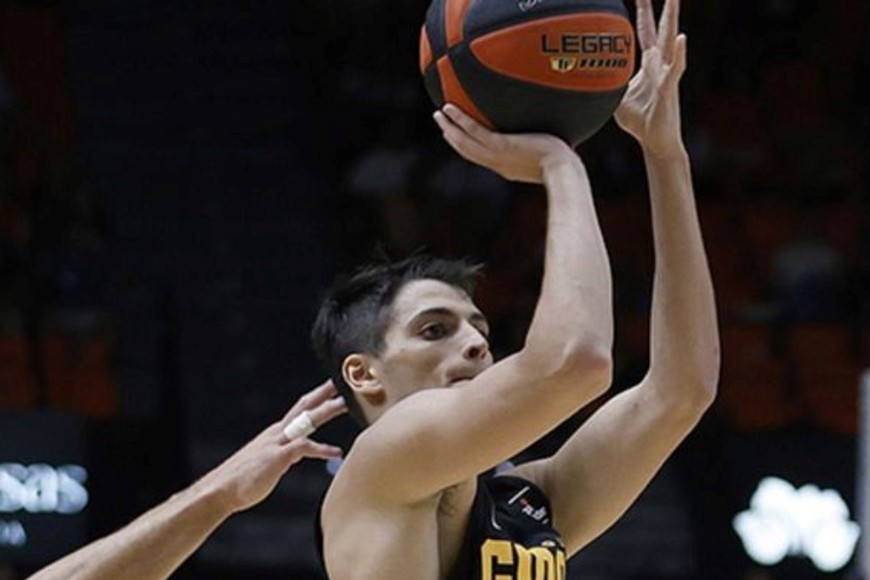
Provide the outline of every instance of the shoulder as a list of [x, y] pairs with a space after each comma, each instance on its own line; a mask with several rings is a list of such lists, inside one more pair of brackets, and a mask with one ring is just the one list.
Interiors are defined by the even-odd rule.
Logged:
[[341, 512], [358, 506], [383, 507], [416, 503], [427, 498], [408, 490], [428, 470], [425, 438], [430, 437], [423, 416], [426, 409], [440, 399], [439, 393], [420, 392], [414, 394], [399, 402], [357, 436], [336, 473], [323, 502], [324, 513], [329, 513], [334, 505], [341, 506]]
[[343, 468], [352, 465], [354, 470], [359, 467], [378, 472], [381, 468], [380, 462], [392, 467], [411, 451], [416, 449], [427, 437], [434, 437], [442, 424], [436, 419], [439, 412], [455, 395], [448, 389], [426, 389], [412, 394], [396, 403], [357, 436], [344, 462]]

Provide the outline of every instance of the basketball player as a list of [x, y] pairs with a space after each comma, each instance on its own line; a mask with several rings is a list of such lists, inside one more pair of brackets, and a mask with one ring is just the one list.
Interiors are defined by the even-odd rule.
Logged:
[[148, 512], [117, 532], [84, 547], [38, 572], [30, 580], [153, 580], [167, 577], [175, 570], [230, 516], [258, 504], [272, 492], [281, 478], [292, 465], [307, 457], [327, 459], [341, 456], [341, 449], [313, 441], [307, 437], [317, 428], [347, 410], [343, 401], [337, 394], [330, 380], [300, 398], [283, 419], [269, 426], [246, 445], [194, 484]]
[[319, 354], [324, 358], [353, 415], [365, 425], [325, 495], [318, 522], [325, 568], [331, 580], [525, 579], [552, 580], [565, 578], [567, 560], [612, 525], [628, 508], [713, 401], [718, 380], [719, 351], [714, 297], [695, 209], [689, 159], [682, 140], [678, 84], [686, 64], [686, 37], [678, 32], [679, 0], [667, 0], [658, 24], [649, 0], [637, 0], [637, 36], [643, 52], [642, 64], [615, 115], [618, 125], [636, 139], [643, 152], [651, 200], [656, 262], [652, 304], [650, 369], [641, 383], [606, 402], [552, 457], [520, 465], [494, 478], [483, 475], [533, 443], [605, 391], [611, 382], [612, 314], [610, 268], [594, 210], [592, 190], [582, 162], [566, 143], [548, 135], [507, 135], [490, 132], [450, 104], [434, 116], [448, 143], [462, 156], [511, 180], [544, 184], [549, 206], [544, 272], [539, 301], [522, 350], [495, 363], [488, 348], [488, 324], [469, 294], [474, 270], [469, 265], [417, 256], [400, 263], [370, 266], [336, 287], [322, 306], [313, 334]]

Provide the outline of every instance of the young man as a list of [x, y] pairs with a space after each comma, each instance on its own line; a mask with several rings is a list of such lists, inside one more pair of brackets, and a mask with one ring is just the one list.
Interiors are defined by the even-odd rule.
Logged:
[[689, 161], [681, 137], [678, 83], [685, 68], [686, 38], [678, 32], [678, 0], [667, 0], [658, 26], [649, 0], [637, 0], [637, 34], [643, 53], [642, 64], [614, 118], [638, 142], [643, 152], [650, 190], [656, 260], [651, 323], [651, 365], [643, 381], [604, 404], [552, 457], [518, 466], [503, 477], [479, 477], [528, 446], [605, 391], [611, 380], [612, 312], [609, 264], [595, 215], [591, 188], [582, 162], [564, 142], [546, 135], [507, 135], [490, 132], [451, 105], [434, 114], [445, 138], [459, 154], [510, 179], [545, 184], [549, 207], [544, 273], [539, 301], [522, 350], [494, 364], [488, 348], [486, 320], [471, 300], [466, 282], [470, 273], [462, 264], [420, 258], [365, 270], [340, 286], [324, 304], [314, 330], [315, 341], [351, 411], [368, 426], [357, 439], [327, 493], [320, 511], [324, 565], [331, 580], [406, 579], [557, 579], [565, 577], [566, 560], [612, 525], [626, 510], [713, 401], [718, 378], [719, 356], [714, 298], [694, 204]]
[[117, 532], [88, 545], [54, 563], [35, 574], [29, 580], [152, 580], [168, 577], [230, 516], [258, 504], [266, 498], [291, 466], [306, 457], [327, 459], [341, 456], [341, 449], [313, 441], [307, 437], [317, 428], [345, 411], [345, 404], [328, 381], [301, 397], [283, 419], [269, 426], [255, 438], [194, 484], [141, 516]]

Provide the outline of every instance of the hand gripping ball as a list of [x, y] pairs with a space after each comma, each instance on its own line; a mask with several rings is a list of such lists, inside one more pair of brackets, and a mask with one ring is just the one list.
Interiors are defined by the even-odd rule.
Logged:
[[609, 120], [622, 98], [635, 67], [635, 36], [625, 5], [621, 0], [431, 0], [420, 38], [420, 66], [427, 92], [438, 108], [450, 101], [487, 126], [503, 132], [545, 132], [557, 135], [575, 146], [592, 136]]

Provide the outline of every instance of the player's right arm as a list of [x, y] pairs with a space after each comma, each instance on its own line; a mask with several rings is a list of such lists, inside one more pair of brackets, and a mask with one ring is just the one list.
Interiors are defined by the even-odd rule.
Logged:
[[[393, 502], [412, 502], [485, 471], [527, 447], [609, 387], [611, 377], [612, 317], [611, 280], [607, 255], [595, 213], [590, 183], [582, 161], [566, 143], [550, 135], [508, 135], [491, 132], [451, 105], [435, 114], [447, 142], [465, 158], [495, 171], [507, 179], [545, 184], [549, 207], [544, 272], [540, 297], [522, 350], [498, 362], [461, 388], [424, 390], [401, 401], [359, 437], [344, 466], [357, 472], [353, 481], [372, 481], [377, 491]], [[354, 461], [354, 455], [365, 456], [365, 460]]]

